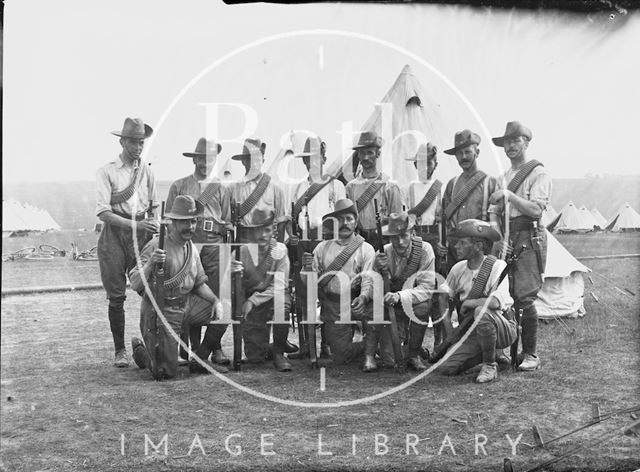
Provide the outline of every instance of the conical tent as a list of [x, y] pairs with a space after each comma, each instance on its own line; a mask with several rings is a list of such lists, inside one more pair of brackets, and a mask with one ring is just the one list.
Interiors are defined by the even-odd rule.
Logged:
[[606, 229], [612, 231], [640, 230], [640, 215], [632, 208], [628, 202], [625, 202], [606, 225]]
[[2, 227], [3, 233], [8, 233], [22, 231], [37, 231], [60, 230], [60, 227], [46, 210], [40, 209], [27, 204], [22, 204], [13, 200], [3, 201], [3, 208]]
[[579, 210], [580, 211], [585, 222], [587, 222], [593, 230], [597, 225], [597, 223], [595, 219], [591, 213], [586, 207], [585, 205], [582, 205]]
[[543, 212], [541, 216], [541, 222], [545, 227], [555, 220], [557, 218], [558, 214], [556, 210], [550, 205], [548, 205], [546, 209]]
[[577, 208], [571, 200], [562, 208], [557, 222], [553, 227], [554, 230], [558, 232], [587, 232], [593, 230], [593, 225], [591, 220], [585, 220], [584, 214]]
[[572, 317], [584, 316], [585, 312], [583, 303], [584, 299], [584, 286], [583, 273], [587, 273], [591, 270], [575, 259], [550, 232], [546, 232], [547, 240], [547, 253], [543, 287], [539, 292], [535, 304], [539, 318]]
[[[435, 119], [434, 113], [441, 106], [428, 96], [409, 65], [405, 65], [392, 86], [376, 106], [373, 112], [360, 129], [364, 131], [374, 131], [385, 140], [382, 150], [379, 169], [401, 184], [405, 184], [415, 179], [416, 171], [411, 161], [404, 160], [416, 154], [419, 144], [426, 142], [443, 143], [451, 140], [441, 118]], [[342, 170], [345, 180], [351, 180], [355, 175], [353, 155], [344, 156]]]
[[605, 217], [600, 213], [598, 209], [594, 207], [591, 211], [591, 213], [594, 218], [596, 222], [597, 227], [601, 228], [599, 229], [604, 229], [606, 226], [607, 221]]

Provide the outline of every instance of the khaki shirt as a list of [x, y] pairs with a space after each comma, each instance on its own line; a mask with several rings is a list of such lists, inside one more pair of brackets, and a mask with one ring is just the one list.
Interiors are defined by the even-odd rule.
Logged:
[[[435, 288], [435, 257], [433, 249], [429, 243], [422, 242], [422, 251], [421, 258], [416, 273], [419, 274], [410, 288], [398, 291], [402, 299], [405, 296], [411, 305], [421, 303], [432, 298], [432, 292]], [[389, 271], [392, 280], [400, 277], [404, 272], [408, 264], [411, 247], [407, 252], [407, 256], [401, 256], [396, 252], [391, 243], [384, 246], [384, 251], [388, 259]]]
[[[482, 264], [475, 270], [468, 269], [468, 260], [462, 260], [454, 265], [451, 269], [446, 280], [446, 284], [442, 288], [448, 291], [450, 298], [457, 296], [462, 302], [467, 298], [478, 274]], [[494, 297], [499, 303], [499, 310], [505, 310], [513, 305], [513, 300], [509, 292], [509, 282], [507, 276], [496, 289], [495, 287], [503, 270], [506, 266], [506, 262], [502, 260], [497, 260], [494, 264], [482, 294], [482, 298]]]
[[[334, 211], [336, 201], [346, 198], [346, 193], [344, 184], [336, 179], [334, 179], [320, 190], [307, 204], [309, 217], [309, 227], [316, 228], [321, 226], [323, 216]], [[298, 200], [310, 186], [311, 182], [308, 179], [294, 186], [291, 196], [291, 203], [297, 202]], [[306, 219], [304, 207], [300, 213], [298, 219], [298, 226], [303, 229], [306, 224]], [[290, 211], [291, 204], [289, 204], [288, 211]]]
[[[436, 179], [430, 179], [425, 182], [417, 181], [413, 181], [402, 189], [407, 212], [421, 202], [424, 197], [434, 183]], [[420, 226], [430, 226], [439, 222], [441, 211], [441, 193], [439, 193], [431, 204], [421, 215], [417, 215], [416, 224]]]
[[[447, 220], [447, 229], [449, 232], [457, 227], [459, 222], [468, 219], [478, 219], [488, 221], [488, 213], [489, 205], [488, 200], [490, 196], [496, 189], [496, 182], [493, 177], [487, 176], [473, 189], [466, 200], [453, 214], [451, 219]], [[444, 209], [448, 205], [464, 186], [467, 180], [461, 175], [449, 181], [446, 187], [443, 198], [443, 203]]]
[[[543, 211], [548, 205], [551, 197], [552, 187], [552, 180], [544, 166], [536, 166], [524, 180], [515, 194], [523, 199], [537, 203]], [[497, 179], [497, 189], [507, 188], [506, 187], [516, 175], [518, 171], [510, 168]], [[509, 204], [509, 217], [510, 219], [523, 215], [513, 204]], [[492, 205], [492, 211], [496, 209], [498, 213], [504, 213], [503, 203]]]
[[[251, 214], [258, 209], [275, 212], [275, 222], [278, 223], [288, 221], [286, 205], [286, 196], [284, 190], [275, 184], [272, 178], [261, 197], [252, 209], [241, 220], [241, 225], [250, 225], [251, 219]], [[232, 203], [234, 206], [238, 203], [242, 204], [251, 194], [256, 187], [263, 173], [261, 173], [253, 179], [247, 181], [246, 177], [241, 181], [232, 183], [229, 187], [232, 195]]]
[[179, 195], [190, 195], [196, 200], [211, 183], [219, 184], [214, 196], [204, 205], [204, 217], [213, 219], [219, 224], [231, 223], [231, 215], [230, 211], [231, 199], [231, 193], [228, 187], [222, 185], [220, 181], [216, 179], [211, 181], [198, 181], [193, 174], [177, 180], [171, 184], [167, 198], [165, 210], [168, 213], [171, 209], [175, 198]]
[[[271, 254], [273, 261], [270, 267], [266, 267], [266, 272], [264, 276], [258, 272], [257, 268], [263, 260], [259, 257], [257, 245], [252, 245], [250, 250], [248, 246], [242, 246], [241, 255], [240, 257], [244, 267], [244, 274], [243, 278], [245, 289], [251, 291], [251, 295], [247, 299], [256, 307], [272, 300], [276, 289], [286, 291], [289, 278], [290, 263], [286, 246], [278, 242], [272, 250]], [[276, 287], [274, 275], [268, 272], [278, 273], [282, 273], [282, 279], [285, 285]], [[259, 281], [257, 285], [251, 282], [257, 280]]]
[[361, 175], [350, 181], [346, 187], [346, 196], [355, 203], [360, 196], [364, 193], [371, 183], [379, 179], [383, 180], [384, 184], [370, 200], [368, 204], [358, 213], [358, 225], [360, 229], [367, 230], [372, 230], [376, 228], [376, 224], [374, 200], [377, 198], [381, 217], [387, 217], [390, 213], [402, 212], [402, 195], [399, 186], [395, 181], [391, 181], [386, 174], [381, 173], [377, 177], [371, 178], [366, 178]]

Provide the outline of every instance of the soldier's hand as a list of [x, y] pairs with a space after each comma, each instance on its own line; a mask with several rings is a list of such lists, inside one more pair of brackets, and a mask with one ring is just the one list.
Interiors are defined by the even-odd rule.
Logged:
[[297, 246], [299, 242], [300, 238], [296, 235], [290, 235], [289, 240], [289, 245], [292, 246]]
[[376, 254], [374, 262], [374, 269], [379, 272], [383, 272], [388, 270], [388, 259], [385, 253], [378, 253], [380, 254]]
[[391, 306], [395, 305], [400, 302], [400, 297], [399, 293], [395, 292], [389, 292], [384, 295], [384, 300], [383, 300], [385, 304]]
[[137, 222], [137, 231], [144, 231], [152, 233], [158, 233], [159, 229], [159, 221], [152, 219], [146, 219], [141, 221]]
[[360, 317], [364, 315], [364, 310], [366, 305], [366, 301], [365, 297], [361, 295], [357, 297], [352, 301], [351, 305], [352, 311], [355, 315], [360, 316]]
[[497, 204], [504, 201], [505, 197], [508, 200], [510, 196], [511, 192], [509, 190], [505, 189], [501, 189], [494, 192], [493, 192], [489, 198], [489, 203], [492, 204]]
[[213, 304], [212, 311], [212, 321], [219, 320], [222, 318], [224, 309], [222, 304], [219, 299]]
[[505, 259], [513, 254], [513, 247], [509, 244], [507, 240], [502, 240], [495, 244], [498, 246], [498, 250], [499, 258], [504, 259]]
[[164, 264], [166, 260], [166, 251], [162, 249], [158, 248], [156, 248], [151, 257], [150, 262], [153, 264]]
[[302, 257], [302, 261], [303, 267], [305, 270], [311, 270], [313, 262], [313, 254], [306, 252], [305, 252]]
[[437, 242], [436, 245], [436, 252], [438, 257], [446, 257], [448, 254], [448, 248], [439, 242]]
[[231, 273], [233, 274], [242, 273], [244, 269], [243, 263], [234, 259], [231, 262]]
[[246, 319], [247, 316], [254, 306], [252, 302], [248, 300], [244, 302], [242, 306], [242, 313], [243, 319]]

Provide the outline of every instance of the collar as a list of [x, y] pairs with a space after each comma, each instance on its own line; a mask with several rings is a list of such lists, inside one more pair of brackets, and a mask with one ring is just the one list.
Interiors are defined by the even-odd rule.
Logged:
[[257, 176], [251, 179], [248, 179], [246, 175], [243, 178], [243, 182], [248, 182], [253, 181], [258, 182], [260, 179], [264, 174], [265, 173], [261, 171]]
[[[123, 160], [122, 153], [120, 153], [114, 163], [117, 168], [121, 168], [126, 166]], [[142, 160], [143, 159], [137, 159], [139, 160], [133, 162], [131, 167], [135, 169], [136, 168], [140, 166], [141, 166]]]

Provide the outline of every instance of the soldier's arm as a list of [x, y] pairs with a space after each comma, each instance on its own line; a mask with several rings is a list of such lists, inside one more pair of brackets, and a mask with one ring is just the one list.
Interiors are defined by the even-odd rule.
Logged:
[[129, 271], [129, 277], [132, 289], [139, 293], [143, 292], [145, 289], [143, 279], [149, 281], [154, 268], [154, 261], [152, 256], [157, 246], [157, 240], [155, 239], [145, 245], [140, 255], [139, 262]]
[[422, 258], [419, 265], [414, 282], [409, 288], [401, 290], [399, 293], [401, 297], [410, 296], [412, 304], [420, 303], [432, 298], [433, 292], [435, 288], [435, 256], [430, 244], [423, 242], [423, 247]]

